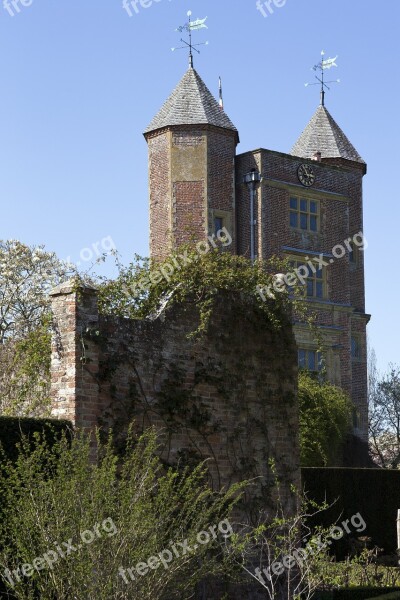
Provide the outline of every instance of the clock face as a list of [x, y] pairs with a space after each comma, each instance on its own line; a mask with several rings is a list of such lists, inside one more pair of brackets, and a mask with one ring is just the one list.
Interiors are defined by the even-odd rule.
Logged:
[[304, 186], [308, 187], [312, 186], [315, 182], [316, 176], [313, 169], [310, 165], [304, 164], [303, 164], [299, 166], [298, 171], [298, 176], [299, 180]]

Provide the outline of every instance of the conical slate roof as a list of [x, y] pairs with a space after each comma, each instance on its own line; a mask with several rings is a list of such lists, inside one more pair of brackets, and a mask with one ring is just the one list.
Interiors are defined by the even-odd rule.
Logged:
[[190, 67], [165, 103], [146, 129], [144, 133], [148, 133], [164, 127], [176, 125], [194, 125], [207, 124], [235, 131], [238, 138], [238, 131], [205, 84], [194, 68]]
[[322, 158], [341, 158], [365, 164], [365, 162], [328, 111], [325, 106], [320, 105], [303, 132], [291, 150], [290, 154], [301, 157], [308, 158], [313, 158], [316, 152], [321, 152]]

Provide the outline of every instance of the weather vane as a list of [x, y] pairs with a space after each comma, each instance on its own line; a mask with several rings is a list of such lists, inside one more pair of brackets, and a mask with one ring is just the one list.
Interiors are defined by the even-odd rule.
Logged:
[[205, 23], [207, 16], [203, 19], [197, 19], [194, 21], [191, 20], [192, 11], [188, 11], [187, 15], [189, 21], [175, 30], [181, 32], [186, 31], [189, 33], [189, 42], [181, 38], [181, 42], [186, 45], [176, 48], [171, 48], [172, 52], [173, 51], [181, 49], [189, 48], [189, 66], [193, 69], [193, 50], [200, 54], [200, 52], [196, 47], [203, 45], [208, 45], [208, 41], [203, 43], [193, 44], [192, 41], [192, 32], [203, 28], [208, 29], [207, 25]]
[[327, 84], [330, 83], [340, 83], [340, 79], [328, 81], [326, 82], [324, 79], [324, 74], [325, 70], [329, 70], [333, 67], [337, 67], [336, 61], [338, 57], [338, 55], [334, 58], [323, 59], [326, 53], [322, 50], [321, 55], [322, 58], [320, 62], [311, 69], [321, 72], [321, 76], [315, 75], [316, 80], [317, 79], [318, 83], [306, 83], [305, 87], [316, 85], [321, 85], [321, 105], [324, 106], [325, 104], [325, 89], [330, 90]]

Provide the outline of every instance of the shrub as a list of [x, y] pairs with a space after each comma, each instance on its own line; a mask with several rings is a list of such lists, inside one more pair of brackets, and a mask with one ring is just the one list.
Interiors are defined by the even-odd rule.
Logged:
[[[80, 598], [99, 600], [138, 598], [143, 600], [185, 598], [205, 576], [230, 574], [234, 557], [224, 552], [226, 540], [233, 532], [228, 520], [245, 484], [237, 485], [224, 492], [216, 493], [208, 486], [205, 465], [193, 469], [165, 470], [159, 457], [156, 434], [150, 430], [137, 439], [130, 433], [123, 458], [116, 457], [111, 438], [102, 444], [98, 435], [96, 452], [89, 434], [76, 433], [70, 441], [65, 435], [50, 447], [44, 435], [36, 434], [33, 443], [25, 437], [16, 461], [6, 460], [0, 480], [4, 517], [0, 524], [0, 573], [18, 600], [30, 600], [38, 595], [41, 600]], [[207, 544], [199, 539], [199, 532], [209, 532]], [[149, 565], [153, 557], [158, 567]], [[210, 533], [210, 526], [215, 526], [214, 533]]]

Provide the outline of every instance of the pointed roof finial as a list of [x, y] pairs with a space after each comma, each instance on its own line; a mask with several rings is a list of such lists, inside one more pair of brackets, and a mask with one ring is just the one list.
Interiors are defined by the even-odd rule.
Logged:
[[333, 67], [337, 67], [336, 61], [338, 57], [338, 55], [334, 58], [324, 59], [325, 53], [323, 49], [321, 52], [321, 61], [312, 68], [315, 71], [320, 71], [322, 76], [315, 75], [316, 80], [317, 78], [318, 83], [306, 83], [305, 87], [316, 85], [320, 85], [321, 88], [320, 93], [320, 105], [325, 107], [325, 89], [330, 90], [327, 84], [330, 83], [340, 83], [340, 79], [325, 82], [324, 77], [324, 71]]
[[175, 30], [181, 32], [186, 31], [189, 33], [189, 42], [181, 38], [181, 42], [186, 45], [179, 47], [170, 49], [173, 51], [181, 49], [189, 48], [189, 68], [193, 68], [193, 50], [199, 54], [201, 53], [196, 47], [203, 45], [208, 45], [208, 41], [203, 43], [193, 44], [192, 41], [192, 32], [203, 28], [208, 29], [207, 25], [205, 23], [208, 17], [206, 17], [203, 19], [197, 19], [194, 21], [191, 20], [192, 11], [191, 13], [190, 9], [187, 13], [188, 18], [188, 22], [181, 26]]

